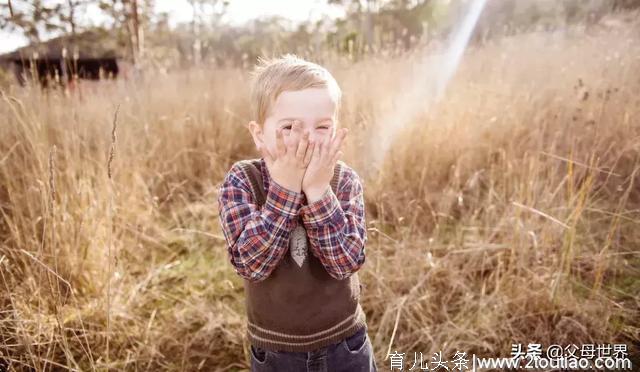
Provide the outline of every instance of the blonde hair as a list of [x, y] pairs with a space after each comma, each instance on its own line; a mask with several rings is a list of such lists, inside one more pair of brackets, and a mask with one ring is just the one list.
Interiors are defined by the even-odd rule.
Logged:
[[315, 63], [303, 59], [293, 54], [288, 53], [276, 58], [267, 58], [259, 57], [258, 62], [251, 74], [252, 78], [250, 110], [252, 118], [261, 126], [263, 126], [271, 108], [280, 93], [287, 90], [293, 91], [306, 89], [327, 87], [336, 104], [336, 113], [339, 112], [342, 94], [341, 90], [337, 82], [327, 69]]

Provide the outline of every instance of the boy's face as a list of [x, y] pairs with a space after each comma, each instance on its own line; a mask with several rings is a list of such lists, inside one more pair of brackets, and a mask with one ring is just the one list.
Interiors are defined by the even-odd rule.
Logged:
[[[272, 154], [276, 154], [276, 128], [282, 128], [285, 144], [297, 143], [305, 131], [309, 131], [309, 138], [317, 144], [323, 139], [332, 139], [336, 132], [336, 104], [327, 88], [309, 88], [296, 91], [283, 91], [277, 98], [269, 112], [262, 129], [255, 121], [249, 123], [251, 133], [257, 147], [265, 146]], [[302, 129], [297, 136], [292, 130], [292, 124], [297, 121]]]

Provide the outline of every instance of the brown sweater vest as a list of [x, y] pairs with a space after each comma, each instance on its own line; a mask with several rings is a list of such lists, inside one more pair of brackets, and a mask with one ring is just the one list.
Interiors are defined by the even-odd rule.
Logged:
[[[247, 316], [248, 320], [247, 337], [253, 345], [274, 351], [307, 352], [339, 342], [366, 327], [366, 316], [359, 302], [361, 287], [357, 272], [341, 281], [330, 276], [318, 258], [309, 251], [301, 267], [292, 258], [288, 250], [278, 265], [266, 279], [258, 282], [244, 280]], [[250, 181], [256, 204], [262, 207], [266, 199], [266, 193], [262, 179], [260, 158], [240, 161], [245, 174]], [[342, 161], [337, 161], [331, 186], [336, 194]], [[297, 224], [302, 225], [300, 216]], [[307, 237], [307, 247], [311, 243]]]

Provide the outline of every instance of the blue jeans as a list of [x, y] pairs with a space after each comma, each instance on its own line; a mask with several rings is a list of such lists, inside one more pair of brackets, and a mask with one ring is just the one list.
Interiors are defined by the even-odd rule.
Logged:
[[309, 352], [296, 352], [272, 351], [251, 345], [251, 372], [343, 372], [377, 372], [372, 345], [367, 333], [367, 328], [363, 328], [353, 335], [337, 343]]

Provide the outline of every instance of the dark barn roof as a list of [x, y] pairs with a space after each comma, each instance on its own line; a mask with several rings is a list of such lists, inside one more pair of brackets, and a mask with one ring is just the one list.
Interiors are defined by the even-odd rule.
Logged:
[[35, 45], [31, 45], [20, 48], [13, 52], [2, 55], [0, 55], [0, 60], [9, 61], [18, 61], [32, 59], [56, 60], [61, 59], [66, 50], [66, 58], [73, 59], [116, 59], [121, 57], [115, 51], [119, 49], [117, 43], [116, 38], [105, 31], [99, 30], [93, 30], [77, 34], [74, 36], [66, 35], [54, 38]]
[[67, 35], [54, 38], [41, 43], [30, 45], [0, 56], [0, 66], [13, 70], [14, 75], [21, 84], [25, 84], [28, 79], [33, 78], [40, 81], [41, 85], [46, 87], [52, 84], [65, 84], [77, 78], [84, 79], [99, 80], [106, 77], [117, 77], [119, 70], [120, 56], [115, 52], [123, 48], [118, 48], [117, 39], [107, 32], [99, 29], [85, 32], [73, 36]]

